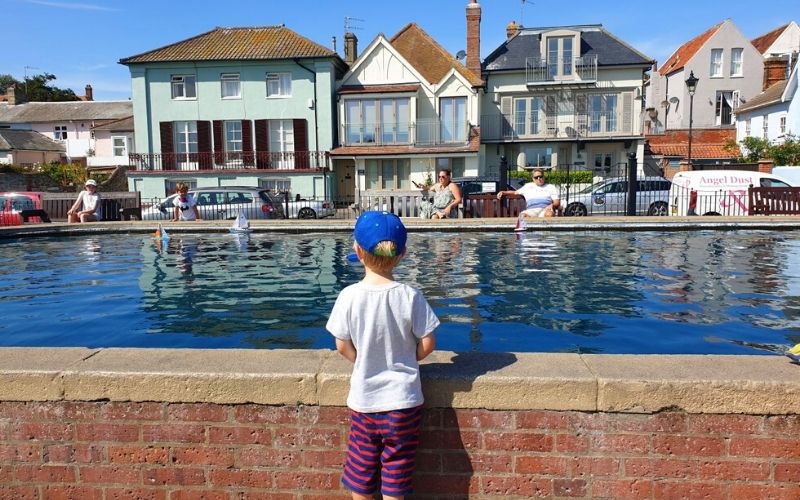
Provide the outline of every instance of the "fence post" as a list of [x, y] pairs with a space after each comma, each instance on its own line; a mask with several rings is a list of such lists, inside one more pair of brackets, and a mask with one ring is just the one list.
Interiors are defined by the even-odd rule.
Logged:
[[628, 182], [627, 205], [627, 215], [632, 216], [636, 215], [637, 175], [637, 161], [635, 152], [632, 152], [628, 154]]

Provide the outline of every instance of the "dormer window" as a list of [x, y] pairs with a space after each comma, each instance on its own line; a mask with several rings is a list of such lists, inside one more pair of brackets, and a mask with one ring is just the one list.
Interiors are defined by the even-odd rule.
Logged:
[[574, 64], [573, 49], [574, 37], [570, 36], [564, 37], [548, 37], [546, 42], [548, 74], [551, 79], [562, 78], [570, 78], [573, 74], [573, 62]]

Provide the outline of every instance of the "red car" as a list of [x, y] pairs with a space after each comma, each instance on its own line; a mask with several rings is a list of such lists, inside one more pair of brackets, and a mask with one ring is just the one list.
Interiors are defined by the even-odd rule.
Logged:
[[[32, 210], [41, 209], [41, 197], [39, 193], [31, 192], [2, 192], [0, 195], [0, 226], [15, 225], [19, 225], [23, 223], [21, 212], [24, 210]], [[32, 222], [41, 222], [40, 217], [32, 217], [27, 221]]]

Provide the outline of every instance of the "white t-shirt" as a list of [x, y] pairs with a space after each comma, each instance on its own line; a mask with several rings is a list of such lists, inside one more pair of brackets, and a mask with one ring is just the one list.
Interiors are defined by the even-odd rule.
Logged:
[[100, 195], [96, 192], [93, 194], [86, 190], [85, 190], [80, 193], [82, 204], [81, 211], [90, 210], [96, 207], [94, 214], [97, 220], [102, 220], [102, 213], [100, 201], [101, 199]]
[[346, 405], [353, 410], [364, 413], [371, 413], [412, 408], [420, 405], [424, 402], [416, 354], [418, 340], [433, 332], [440, 322], [421, 292], [416, 288], [396, 282], [379, 285], [368, 285], [360, 282], [347, 287], [339, 294], [326, 326], [327, 330], [335, 337], [342, 340], [352, 340], [357, 352], [350, 383], [350, 390]]
[[193, 196], [187, 194], [185, 201], [181, 199], [180, 195], [176, 196], [173, 202], [174, 206], [179, 208], [179, 220], [184, 221], [192, 221], [196, 220], [195, 211], [191, 208], [197, 205], [197, 203]]
[[559, 199], [559, 193], [557, 188], [549, 183], [539, 187], [533, 180], [533, 182], [527, 183], [517, 190], [516, 193], [525, 197], [526, 201], [526, 209], [539, 208], [545, 208], [553, 202]]

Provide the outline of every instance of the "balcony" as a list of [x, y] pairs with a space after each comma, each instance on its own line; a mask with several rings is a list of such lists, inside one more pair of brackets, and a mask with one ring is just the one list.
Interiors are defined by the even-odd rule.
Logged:
[[136, 154], [129, 154], [129, 168], [134, 171], [210, 171], [255, 170], [311, 170], [329, 167], [329, 151], [282, 152], [257, 151], [253, 152], [214, 152], [192, 153]]
[[526, 82], [528, 86], [555, 84], [564, 85], [594, 84], [597, 80], [598, 68], [597, 55], [579, 57], [565, 58], [550, 61], [540, 58], [526, 58]]
[[[632, 122], [624, 123], [623, 119], [610, 120], [602, 119], [594, 122], [587, 116], [570, 116], [560, 115], [554, 120], [541, 119], [536, 133], [530, 133], [528, 129], [521, 133], [522, 124], [515, 125], [515, 119], [514, 115], [491, 114], [493, 115], [483, 115], [481, 119], [481, 140], [493, 142], [519, 142], [538, 141], [592, 139], [638, 136], [642, 132], [633, 130]], [[552, 126], [548, 127], [548, 121]]]
[[395, 146], [399, 145], [418, 146], [431, 146], [465, 144], [469, 142], [469, 122], [465, 120], [418, 120], [414, 122], [392, 123], [342, 124], [340, 134], [343, 146]]

